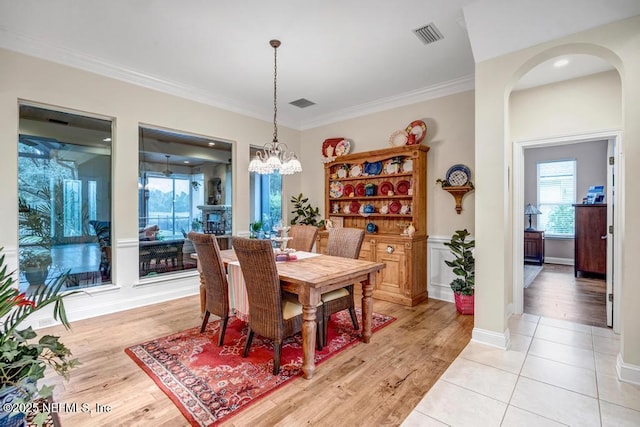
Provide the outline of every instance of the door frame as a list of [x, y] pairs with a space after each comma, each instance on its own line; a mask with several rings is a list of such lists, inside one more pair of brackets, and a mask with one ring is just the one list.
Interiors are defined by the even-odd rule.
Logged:
[[[549, 147], [601, 140], [607, 140], [614, 148], [614, 159], [616, 167], [616, 199], [607, 199], [608, 204], [617, 204], [611, 217], [608, 212], [607, 223], [613, 225], [614, 236], [619, 236], [620, 231], [622, 206], [624, 202], [624, 191], [622, 191], [621, 184], [624, 180], [621, 159], [622, 155], [621, 130], [617, 129], [606, 130], [535, 139], [513, 141], [512, 160], [513, 174], [513, 185], [511, 210], [513, 228], [512, 232], [514, 253], [512, 270], [513, 274], [513, 314], [522, 314], [524, 303], [523, 277], [524, 265], [524, 255], [522, 250], [515, 250], [521, 248], [524, 237], [525, 220], [521, 210], [524, 205], [524, 150], [530, 148]], [[613, 254], [607, 251], [608, 264], [613, 266], [612, 274], [608, 274], [615, 282], [616, 293], [620, 295], [621, 284], [617, 278], [621, 277], [621, 257], [612, 255], [621, 253], [621, 238], [613, 241]], [[615, 333], [620, 333], [620, 319], [621, 301], [614, 297], [612, 306], [613, 314], [613, 329]], [[612, 169], [607, 168], [607, 176]]]

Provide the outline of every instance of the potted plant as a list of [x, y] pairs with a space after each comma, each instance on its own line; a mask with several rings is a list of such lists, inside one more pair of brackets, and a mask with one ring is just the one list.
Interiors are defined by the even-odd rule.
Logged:
[[301, 192], [297, 197], [292, 196], [291, 201], [295, 207], [291, 213], [295, 216], [290, 222], [291, 225], [299, 224], [310, 225], [321, 227], [324, 225], [324, 220], [315, 218], [321, 215], [318, 207], [313, 208], [308, 202], [308, 198], [305, 198]]
[[[37, 333], [30, 327], [20, 329], [21, 324], [33, 313], [53, 304], [53, 317], [69, 329], [70, 327], [64, 306], [63, 297], [77, 292], [61, 293], [65, 276], [61, 276], [49, 286], [37, 288], [35, 292], [28, 296], [18, 291], [12, 273], [7, 273], [3, 253], [0, 257], [0, 318], [4, 319], [0, 327], [0, 400], [3, 404], [3, 409], [0, 413], [0, 425], [24, 425], [25, 411], [32, 413], [37, 411], [34, 404], [37, 398], [46, 398], [52, 395], [53, 387], [45, 385], [38, 387], [38, 381], [44, 377], [46, 366], [52, 367], [54, 371], [68, 380], [70, 370], [79, 364], [68, 348], [62, 344], [57, 336], [45, 335], [36, 341]], [[41, 424], [46, 420], [48, 413], [40, 411], [34, 418], [34, 422]], [[17, 409], [13, 411], [6, 411], [7, 407]]]
[[466, 240], [471, 234], [465, 229], [463, 230], [457, 230], [449, 242], [444, 243], [450, 250], [454, 257], [454, 261], [445, 261], [446, 265], [452, 268], [453, 273], [458, 277], [449, 284], [454, 293], [456, 307], [459, 313], [464, 314], [474, 314], [474, 293], [475, 271], [475, 260], [473, 254], [473, 249], [475, 246], [475, 240]]

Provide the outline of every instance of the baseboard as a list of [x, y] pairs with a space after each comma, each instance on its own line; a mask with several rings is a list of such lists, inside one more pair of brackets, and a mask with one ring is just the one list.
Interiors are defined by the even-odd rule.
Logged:
[[629, 364], [624, 362], [620, 353], [619, 352], [617, 356], [616, 367], [617, 375], [620, 381], [636, 385], [640, 385], [640, 366], [636, 365]]
[[435, 299], [449, 302], [454, 303], [454, 295], [449, 285], [435, 284], [432, 283], [428, 288], [428, 295], [430, 299]]
[[510, 341], [510, 334], [509, 329], [506, 329], [504, 333], [502, 334], [492, 331], [474, 328], [472, 332], [472, 337], [471, 341], [499, 348], [505, 350], [509, 349]]
[[563, 258], [551, 257], [546, 257], [545, 256], [544, 263], [551, 264], [569, 265], [572, 266], [574, 265], [574, 259]]

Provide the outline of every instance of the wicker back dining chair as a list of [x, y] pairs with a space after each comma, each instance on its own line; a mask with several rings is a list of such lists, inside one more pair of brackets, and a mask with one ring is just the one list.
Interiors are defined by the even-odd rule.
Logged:
[[229, 290], [226, 272], [220, 254], [220, 250], [215, 235], [211, 234], [198, 233], [192, 231], [188, 233], [188, 239], [193, 242], [198, 258], [198, 262], [201, 268], [201, 273], [204, 281], [205, 293], [205, 305], [206, 309], [200, 331], [202, 333], [204, 332], [209, 319], [210, 313], [220, 317], [221, 321], [218, 342], [218, 346], [222, 346], [224, 341], [224, 337], [229, 318]]
[[272, 245], [269, 240], [240, 238], [233, 238], [233, 246], [239, 262], [245, 282], [249, 309], [249, 332], [242, 357], [247, 357], [255, 333], [265, 338], [273, 340], [274, 354], [274, 361], [273, 374], [278, 375], [280, 368], [280, 358], [283, 339], [302, 331], [302, 305], [292, 298], [283, 297]]
[[[323, 317], [322, 324], [323, 328], [322, 339], [322, 344], [324, 347], [327, 343], [328, 324], [331, 315], [343, 310], [349, 310], [350, 315], [354, 329], [358, 331], [359, 327], [355, 311], [354, 292], [354, 284], [321, 295], [323, 310]], [[358, 258], [364, 238], [364, 230], [353, 228], [330, 228], [327, 246], [327, 255], [356, 259]]]
[[289, 234], [289, 236], [293, 238], [288, 242], [287, 247], [300, 251], [311, 252], [317, 237], [318, 231], [318, 227], [310, 225], [292, 225]]

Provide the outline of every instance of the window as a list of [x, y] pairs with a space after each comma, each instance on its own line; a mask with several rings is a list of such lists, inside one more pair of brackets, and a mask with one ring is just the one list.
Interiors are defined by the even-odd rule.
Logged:
[[545, 231], [546, 236], [557, 237], [574, 237], [574, 210], [573, 205], [576, 199], [576, 160], [564, 160], [564, 161], [543, 162], [537, 163], [538, 191], [538, 198], [539, 208], [542, 214], [538, 216], [538, 228]]
[[110, 219], [111, 205], [109, 184], [111, 180], [111, 121], [37, 107], [32, 105], [20, 104], [18, 151], [18, 215], [20, 291], [26, 291], [50, 283], [63, 273], [68, 273], [64, 280], [67, 288], [92, 287], [111, 282]]
[[196, 268], [196, 261], [190, 256], [196, 251], [192, 243], [186, 238], [190, 230], [215, 234], [231, 234], [231, 145], [199, 136], [150, 127], [140, 127], [139, 150], [139, 244], [139, 277], [148, 277]]
[[[266, 175], [262, 175], [255, 173], [251, 173], [250, 183], [251, 201], [250, 199], [251, 209], [250, 221], [252, 233], [256, 233], [268, 237], [274, 227], [287, 224], [282, 224], [283, 219], [282, 210], [282, 176], [277, 173]], [[256, 149], [251, 149], [251, 156], [255, 155]]]

